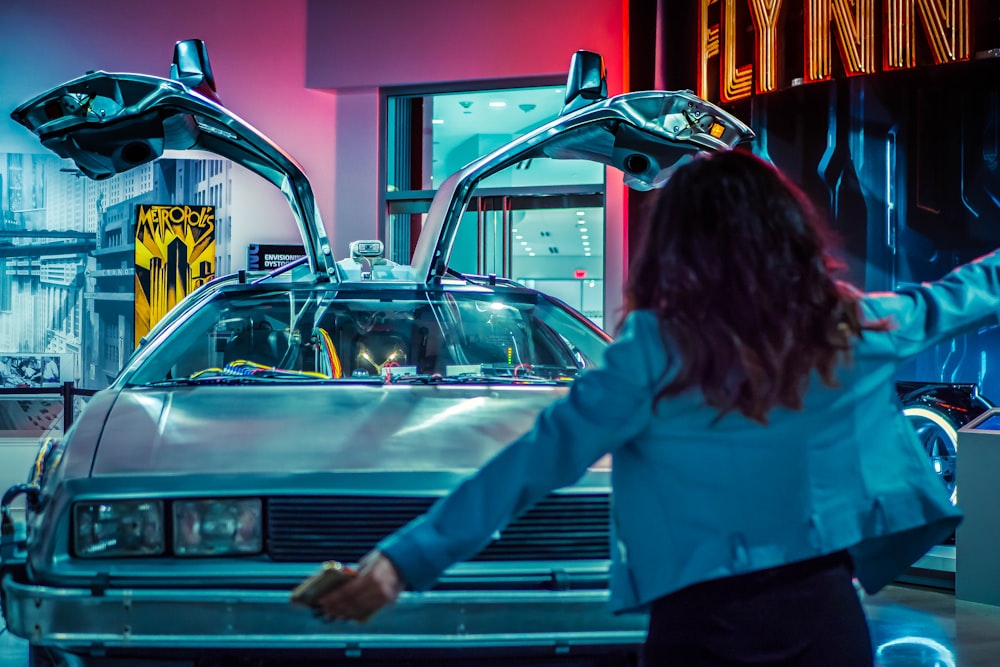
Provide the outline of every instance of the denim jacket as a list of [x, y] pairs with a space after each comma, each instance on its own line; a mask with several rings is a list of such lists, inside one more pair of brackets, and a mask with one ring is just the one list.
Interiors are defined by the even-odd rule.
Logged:
[[612, 533], [611, 608], [617, 612], [642, 610], [654, 599], [695, 583], [781, 565], [847, 549], [855, 560], [856, 576], [868, 592], [876, 592], [955, 529], [961, 519], [900, 408], [894, 385], [899, 364], [930, 346], [994, 317], [1000, 307], [1000, 257], [995, 253], [954, 269], [939, 281], [861, 297], [863, 314], [870, 320], [889, 318], [893, 328], [886, 332], [865, 332], [836, 372], [837, 387], [829, 387], [813, 374], [801, 410], [773, 409], [765, 426], [732, 412], [720, 420], [696, 390], [652, 404], [657, 388], [678, 369], [678, 353], [662, 340], [654, 313], [638, 310], [627, 317], [620, 335], [606, 350], [602, 366], [581, 374], [566, 395], [542, 410], [532, 429], [500, 452], [429, 511], [378, 545], [413, 589], [428, 589], [448, 566], [478, 553], [497, 529], [552, 490], [573, 483], [605, 453], [612, 453]]

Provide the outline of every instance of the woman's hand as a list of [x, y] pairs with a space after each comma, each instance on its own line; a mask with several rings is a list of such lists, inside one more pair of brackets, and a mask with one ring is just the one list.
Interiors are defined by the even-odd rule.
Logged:
[[329, 621], [341, 619], [348, 620], [364, 621], [383, 607], [394, 602], [405, 587], [405, 583], [392, 562], [379, 551], [374, 550], [362, 558], [358, 565], [358, 573], [347, 582], [337, 587], [318, 599], [316, 610], [318, 614]]

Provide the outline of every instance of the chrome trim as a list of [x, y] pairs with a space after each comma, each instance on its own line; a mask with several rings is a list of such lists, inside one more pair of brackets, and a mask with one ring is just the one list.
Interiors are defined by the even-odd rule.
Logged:
[[9, 630], [34, 644], [81, 652], [97, 645], [107, 648], [147, 648], [198, 649], [203, 648], [398, 649], [608, 646], [640, 645], [645, 637], [648, 619], [644, 614], [613, 615], [608, 608], [608, 591], [447, 592], [403, 593], [397, 603], [381, 611], [367, 623], [323, 622], [306, 609], [290, 605], [287, 591], [151, 589], [108, 589], [97, 595], [88, 589], [60, 588], [20, 584], [9, 575], [3, 579]]

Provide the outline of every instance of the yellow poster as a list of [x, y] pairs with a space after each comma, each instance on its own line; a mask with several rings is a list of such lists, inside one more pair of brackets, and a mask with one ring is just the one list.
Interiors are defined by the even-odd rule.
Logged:
[[135, 255], [135, 345], [175, 305], [195, 289], [213, 278], [215, 273], [215, 208], [211, 206], [167, 205], [137, 205], [136, 210]]

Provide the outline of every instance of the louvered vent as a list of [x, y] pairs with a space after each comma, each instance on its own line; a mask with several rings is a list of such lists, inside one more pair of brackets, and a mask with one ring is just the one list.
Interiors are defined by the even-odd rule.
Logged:
[[[319, 497], [281, 497], [269, 499], [267, 503], [267, 552], [275, 561], [310, 562], [335, 558], [347, 562], [356, 562], [382, 538], [424, 512], [435, 498], [390, 496], [323, 496]], [[552, 494], [507, 526], [501, 535], [472, 560], [518, 561], [528, 560], [574, 560], [605, 559], [609, 558], [609, 501], [605, 494]]]

